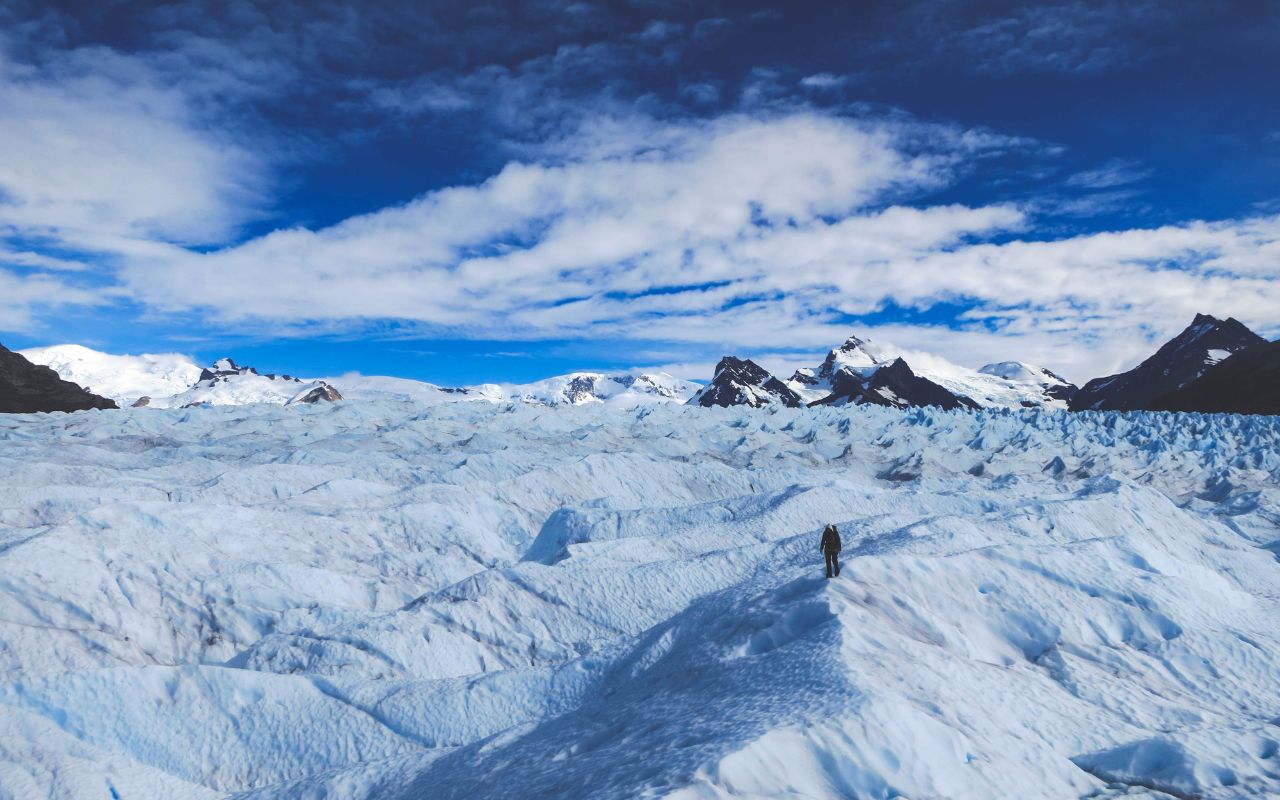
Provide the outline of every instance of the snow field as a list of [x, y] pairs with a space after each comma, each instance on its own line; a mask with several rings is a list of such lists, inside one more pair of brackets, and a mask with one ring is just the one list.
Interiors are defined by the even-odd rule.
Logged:
[[[0, 417], [0, 797], [304, 797], [317, 798], [526, 797], [1256, 797], [1280, 793], [1276, 717], [1280, 701], [1280, 566], [1276, 560], [1280, 420], [1237, 417], [849, 409], [552, 408], [378, 402], [302, 408], [235, 407]], [[841, 579], [823, 581], [817, 534], [834, 520], [846, 539]]]

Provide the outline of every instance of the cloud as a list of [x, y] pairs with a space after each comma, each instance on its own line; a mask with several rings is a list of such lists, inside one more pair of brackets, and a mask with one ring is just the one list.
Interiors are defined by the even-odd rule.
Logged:
[[511, 332], [561, 332], [565, 326], [599, 322], [617, 306], [660, 311], [682, 293], [615, 300], [607, 294], [648, 292], [666, 286], [749, 280], [726, 257], [726, 247], [739, 248], [792, 226], [817, 226], [822, 216], [846, 216], [891, 188], [930, 181], [928, 162], [896, 152], [885, 135], [824, 115], [803, 115], [762, 122], [740, 117], [678, 126], [649, 141], [651, 148], [560, 165], [512, 164], [481, 185], [435, 191], [408, 205], [354, 218], [324, 230], [285, 229], [223, 251], [199, 255], [172, 248], [134, 251], [122, 275], [138, 298], [163, 307], [208, 306], [223, 318], [329, 318], [392, 317], [430, 322], [448, 328], [478, 324]]
[[[227, 324], [356, 324], [365, 319], [404, 319], [418, 335], [521, 339], [580, 338], [683, 343], [697, 349], [818, 349], [841, 341], [861, 317], [891, 306], [924, 312], [942, 304], [970, 309], [941, 329], [917, 325], [900, 329], [900, 339], [926, 350], [918, 334], [928, 329], [945, 356], [961, 362], [978, 352], [992, 360], [1043, 355], [1047, 366], [1079, 375], [1117, 366], [1144, 344], [1121, 334], [1141, 321], [1162, 330], [1184, 324], [1198, 310], [1266, 321], [1280, 299], [1273, 263], [1280, 254], [1280, 217], [1085, 234], [1051, 241], [1025, 238], [1029, 212], [1013, 206], [911, 205], [909, 199], [949, 180], [953, 158], [905, 149], [924, 135], [807, 111], [768, 118], [735, 115], [699, 122], [642, 124], [639, 133], [602, 136], [612, 147], [583, 146], [583, 157], [548, 163], [512, 163], [484, 183], [432, 191], [412, 203], [357, 217], [321, 230], [287, 229], [205, 254], [157, 244], [128, 253], [120, 275], [132, 297], [154, 308], [201, 311]], [[939, 140], [949, 146], [974, 146], [971, 138], [952, 133]]]
[[1096, 75], [1135, 65], [1169, 51], [1168, 33], [1181, 20], [1204, 11], [1191, 4], [1180, 4], [1157, 0], [1084, 2], [1079, 0], [1041, 3], [972, 3], [965, 0], [919, 0], [900, 9], [877, 32], [871, 49], [891, 55], [899, 68], [940, 67], [995, 77], [1035, 74]]
[[838, 75], [828, 72], [822, 72], [805, 76], [798, 83], [804, 89], [819, 92], [827, 92], [841, 89], [852, 80], [851, 76], [845, 75]]
[[946, 46], [967, 57], [976, 71], [1000, 74], [1034, 71], [1084, 74], [1103, 72], [1150, 56], [1153, 45], [1142, 37], [1166, 18], [1166, 7], [1153, 2], [1067, 2], [1021, 6], [1002, 16], [995, 16], [954, 34], [946, 40]]
[[1075, 173], [1066, 179], [1065, 184], [1070, 187], [1090, 190], [1109, 189], [1136, 183], [1150, 176], [1150, 170], [1142, 168], [1137, 162], [1126, 159], [1113, 159], [1099, 167]]
[[95, 294], [67, 284], [55, 276], [44, 273], [21, 275], [0, 267], [0, 330], [13, 331], [30, 331], [37, 325], [36, 312], [47, 312], [71, 306], [102, 304], [103, 298]]
[[184, 95], [167, 87], [146, 60], [131, 59], [105, 48], [47, 54], [37, 65], [10, 61], [0, 49], [0, 206], [0, 235], [45, 236], [67, 243], [94, 242], [113, 237], [134, 237], [186, 244], [216, 244], [226, 241], [245, 221], [260, 213], [264, 184], [262, 163], [251, 151], [219, 133], [206, 129]]

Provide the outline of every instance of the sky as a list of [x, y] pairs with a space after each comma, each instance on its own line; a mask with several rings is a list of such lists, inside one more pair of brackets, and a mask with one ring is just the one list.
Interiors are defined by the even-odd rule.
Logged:
[[751, 357], [778, 371], [814, 363], [851, 333], [968, 365], [1023, 359], [1079, 382], [1131, 366], [1201, 313], [1236, 317], [1268, 338], [1280, 336], [1280, 10], [1279, 2], [717, 2], [185, 2], [169, 3], [0, 0], [0, 343], [12, 348], [72, 342], [115, 353], [184, 352], [205, 363], [227, 354], [261, 369], [307, 375], [388, 374], [449, 384], [531, 380], [579, 369], [658, 368], [705, 381], [721, 354]]

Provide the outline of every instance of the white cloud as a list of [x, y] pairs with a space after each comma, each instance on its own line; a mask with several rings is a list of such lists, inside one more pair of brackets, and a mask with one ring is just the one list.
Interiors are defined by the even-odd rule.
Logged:
[[110, 50], [97, 49], [61, 57], [52, 56], [37, 69], [0, 58], [0, 154], [0, 233], [52, 236], [66, 242], [94, 242], [111, 237], [137, 237], [191, 244], [219, 243], [257, 211], [263, 166], [247, 150], [201, 129], [181, 94], [163, 87], [143, 62], [121, 58]]
[[644, 124], [627, 136], [590, 130], [580, 158], [556, 163], [512, 163], [485, 183], [434, 191], [409, 204], [353, 218], [323, 230], [288, 229], [203, 255], [168, 245], [135, 243], [123, 257], [122, 280], [133, 297], [154, 308], [202, 310], [227, 324], [341, 324], [365, 319], [402, 318], [437, 336], [648, 340], [751, 352], [829, 348], [850, 332], [844, 319], [894, 305], [923, 311], [946, 301], [974, 307], [953, 329], [924, 326], [888, 327], [895, 340], [966, 364], [1020, 357], [1081, 378], [1130, 363], [1149, 343], [1132, 335], [1139, 325], [1172, 334], [1198, 311], [1237, 315], [1253, 325], [1266, 324], [1280, 303], [1275, 264], [1280, 251], [1280, 216], [1101, 233], [1048, 241], [1018, 238], [1032, 227], [1025, 212], [1015, 207], [885, 204], [946, 181], [953, 159], [911, 155], [893, 130], [810, 112], [766, 118], [739, 116], [675, 125]]
[[0, 330], [13, 331], [25, 331], [33, 329], [36, 324], [34, 313], [37, 309], [46, 311], [67, 306], [100, 304], [103, 300], [94, 294], [68, 285], [57, 277], [43, 273], [20, 275], [0, 268]]

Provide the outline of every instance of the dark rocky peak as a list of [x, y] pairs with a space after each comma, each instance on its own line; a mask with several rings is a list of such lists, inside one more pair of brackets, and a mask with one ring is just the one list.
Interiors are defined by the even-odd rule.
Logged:
[[273, 373], [260, 373], [253, 366], [238, 366], [232, 358], [226, 357], [215, 362], [209, 367], [204, 368], [198, 378], [197, 383], [207, 382], [211, 385], [241, 375], [259, 375], [271, 380], [282, 380], [287, 382], [302, 383], [302, 381], [286, 374], [280, 375]]
[[1156, 410], [1192, 412], [1280, 415], [1280, 341], [1259, 344], [1234, 354], [1209, 368], [1198, 378], [1183, 386], [1156, 399], [1150, 406]]
[[321, 381], [319, 385], [303, 393], [289, 401], [288, 405], [299, 404], [315, 404], [321, 402], [333, 402], [343, 400], [342, 396], [335, 387]]
[[596, 384], [598, 375], [575, 375], [569, 381], [563, 392], [570, 403], [577, 404], [595, 397]]
[[76, 384], [64, 380], [50, 367], [33, 364], [24, 357], [0, 345], [0, 413], [30, 413], [60, 411], [65, 412], [93, 409], [113, 409], [118, 407], [114, 401], [91, 393]]
[[1223, 320], [1204, 314], [1197, 314], [1189, 326], [1162, 346], [1151, 356], [1129, 371], [1089, 381], [1071, 400], [1071, 410], [1134, 410], [1150, 408], [1158, 398], [1175, 391], [1197, 379], [1210, 367], [1236, 353], [1266, 341], [1234, 318]]
[[751, 360], [725, 356], [718, 364], [711, 382], [690, 399], [689, 404], [707, 407], [716, 406], [724, 407], [742, 405], [757, 407], [770, 404], [779, 404], [789, 407], [798, 407], [802, 404], [800, 396], [780, 380]]
[[905, 360], [901, 357], [867, 375], [845, 370], [839, 372], [833, 377], [832, 394], [812, 405], [869, 404], [899, 408], [930, 406], [951, 410], [961, 408], [978, 409], [979, 405], [969, 398], [955, 394], [937, 383], [916, 374]]

